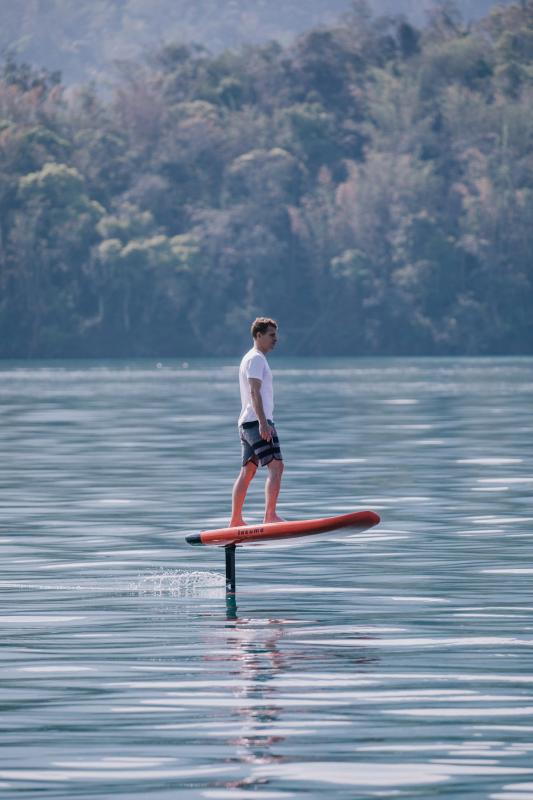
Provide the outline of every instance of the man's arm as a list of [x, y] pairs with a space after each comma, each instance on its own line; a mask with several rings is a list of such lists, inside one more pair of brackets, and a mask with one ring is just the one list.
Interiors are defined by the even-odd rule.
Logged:
[[264, 410], [261, 393], [261, 386], [262, 382], [260, 379], [252, 378], [248, 378], [250, 386], [252, 405], [259, 421], [259, 428], [261, 437], [267, 441], [271, 441], [272, 435], [271, 428], [267, 421]]

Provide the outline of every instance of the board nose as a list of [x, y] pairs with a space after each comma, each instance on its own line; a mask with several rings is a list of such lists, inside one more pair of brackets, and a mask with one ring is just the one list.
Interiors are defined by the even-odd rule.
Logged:
[[202, 544], [201, 535], [200, 533], [196, 533], [194, 534], [190, 534], [185, 537], [187, 543], [191, 545], [200, 545]]

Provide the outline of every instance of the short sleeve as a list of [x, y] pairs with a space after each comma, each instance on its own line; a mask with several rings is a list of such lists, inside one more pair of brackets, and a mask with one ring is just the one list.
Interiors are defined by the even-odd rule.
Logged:
[[263, 357], [259, 355], [253, 355], [247, 363], [246, 368], [246, 374], [247, 378], [251, 378], [261, 380], [263, 380], [265, 368], [265, 362]]

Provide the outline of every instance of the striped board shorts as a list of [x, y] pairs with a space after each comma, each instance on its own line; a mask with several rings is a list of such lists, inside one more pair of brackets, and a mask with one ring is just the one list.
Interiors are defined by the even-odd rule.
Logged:
[[267, 419], [267, 421], [273, 430], [273, 435], [271, 441], [267, 441], [261, 438], [259, 431], [259, 421], [243, 423], [239, 428], [240, 438], [242, 450], [242, 466], [245, 466], [249, 461], [253, 461], [257, 465], [266, 466], [274, 459], [283, 461], [277, 432], [273, 422]]

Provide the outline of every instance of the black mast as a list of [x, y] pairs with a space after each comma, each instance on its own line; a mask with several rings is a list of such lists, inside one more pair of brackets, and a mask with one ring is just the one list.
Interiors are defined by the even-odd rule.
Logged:
[[236, 544], [225, 545], [226, 584], [226, 591], [229, 593], [235, 593], [235, 558]]

